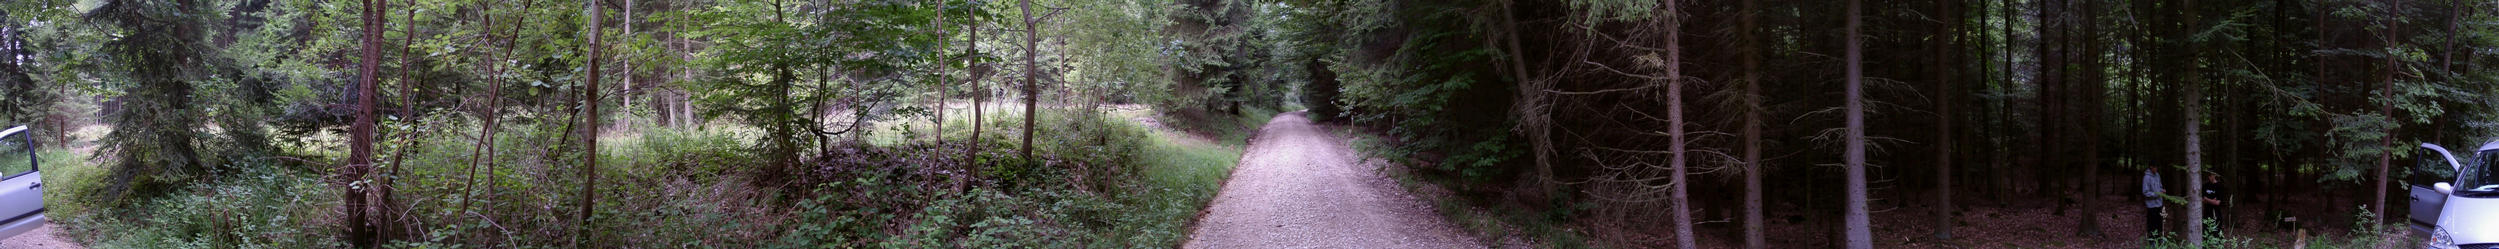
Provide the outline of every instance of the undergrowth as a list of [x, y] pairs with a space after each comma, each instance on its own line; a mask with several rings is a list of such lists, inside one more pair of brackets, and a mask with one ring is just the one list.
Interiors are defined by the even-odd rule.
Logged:
[[[1016, 153], [1022, 117], [1012, 113], [991, 113], [984, 136], [971, 138], [967, 120], [950, 120], [945, 146], [899, 138], [893, 144], [841, 141], [806, 160], [807, 173], [781, 185], [756, 185], [755, 129], [733, 127], [631, 129], [601, 136], [595, 213], [587, 223], [573, 218], [583, 183], [576, 175], [580, 154], [563, 142], [561, 124], [507, 124], [495, 133], [495, 156], [476, 155], [475, 127], [434, 120], [442, 128], [410, 141], [382, 146], [383, 162], [401, 161], [389, 180], [398, 213], [387, 226], [391, 248], [537, 248], [569, 246], [574, 229], [586, 229], [590, 247], [735, 248], [1173, 248], [1185, 240], [1187, 226], [1211, 199], [1241, 154], [1242, 146], [1213, 143], [1140, 126], [1133, 115], [1090, 115], [1075, 111], [1044, 111], [1032, 161]], [[329, 166], [303, 165], [335, 156], [328, 143], [305, 143], [268, 159], [240, 160], [242, 170], [189, 186], [171, 195], [116, 205], [87, 201], [107, 170], [84, 162], [88, 157], [57, 149], [43, 151], [50, 212], [75, 239], [97, 248], [332, 248], [344, 246], [340, 232], [345, 227], [339, 185], [328, 180]], [[404, 157], [390, 157], [402, 145], [410, 150]], [[968, 152], [966, 144], [977, 142], [982, 150]]]
[[2207, 218], [2202, 224], [2205, 232], [2203, 244], [2189, 244], [2172, 234], [2152, 238], [2145, 248], [2337, 248], [2399, 248], [2416, 246], [2412, 240], [2397, 231], [2390, 230], [2380, 222], [2379, 217], [2363, 207], [2355, 211], [2351, 230], [2341, 236], [2331, 236], [2324, 234], [2311, 235], [2299, 234], [2305, 238], [2291, 240], [2295, 244], [2279, 245], [2263, 243], [2237, 234], [2223, 231], [2217, 222]]
[[[1594, 247], [1583, 234], [1570, 230], [1570, 222], [1575, 212], [1591, 208], [1586, 205], [1570, 205], [1542, 211], [1530, 210], [1504, 205], [1484, 205], [1485, 201], [1473, 200], [1463, 194], [1440, 195], [1422, 195], [1432, 200], [1436, 213], [1464, 229], [1487, 244], [1502, 244], [1498, 240], [1510, 237], [1518, 237], [1538, 248], [1585, 248]], [[1452, 189], [1468, 179], [1420, 174], [1412, 168], [1384, 168], [1389, 167], [1411, 167], [1393, 164], [1394, 160], [1375, 160], [1400, 156], [1382, 137], [1349, 127], [1338, 126], [1330, 128], [1339, 136], [1347, 138], [1348, 146], [1365, 153], [1365, 161], [1380, 168], [1374, 168], [1391, 174], [1407, 191], [1426, 192], [1426, 188]]]

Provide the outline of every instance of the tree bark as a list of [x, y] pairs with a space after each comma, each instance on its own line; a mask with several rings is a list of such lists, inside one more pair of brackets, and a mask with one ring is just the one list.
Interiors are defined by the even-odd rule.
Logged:
[[939, 54], [940, 61], [932, 73], [939, 79], [935, 87], [938, 98], [933, 107], [933, 117], [932, 121], [933, 129], [932, 144], [938, 148], [945, 148], [944, 137], [945, 110], [950, 99], [948, 91], [951, 81], [946, 71], [951, 65], [952, 61], [945, 59], [944, 50], [951, 47], [951, 37], [945, 24], [946, 18], [947, 1], [939, 0], [937, 6], [937, 19], [932, 21], [932, 27], [937, 29], [940, 45], [932, 51]]
[[1024, 128], [1021, 134], [1021, 154], [1027, 164], [1038, 164], [1038, 159], [1034, 158], [1032, 147], [1033, 135], [1038, 132], [1036, 128], [1036, 117], [1040, 114], [1036, 113], [1038, 88], [1036, 78], [1039, 73], [1036, 63], [1038, 23], [1041, 19], [1032, 15], [1030, 0], [1020, 0], [1020, 8], [1024, 15], [1023, 20], [1026, 27], [1025, 33], [1027, 33], [1025, 50], [1027, 54], [1024, 65], [1024, 82], [1023, 86], [1025, 107]]
[[[1528, 141], [1534, 157], [1535, 168], [1532, 182], [1534, 189], [1530, 190], [1533, 195], [1547, 199], [1553, 194], [1556, 181], [1552, 175], [1554, 151], [1551, 140], [1552, 120], [1550, 111], [1551, 95], [1545, 92], [1552, 89], [1554, 83], [1550, 81], [1537, 79], [1527, 68], [1527, 61], [1520, 43], [1519, 35], [1523, 30], [1519, 28], [1516, 14], [1513, 12], [1516, 6], [1514, 1], [1503, 1], [1502, 8], [1506, 32], [1503, 36], [1510, 60], [1508, 66], [1521, 87], [1517, 90], [1518, 100], [1513, 107], [1519, 120], [1517, 127]], [[1325, 70], [1324, 66], [1314, 58], [1309, 67], [1312, 71]]]
[[[2183, 126], [2185, 163], [2187, 167], [2185, 176], [2187, 184], [2186, 210], [2181, 216], [2186, 217], [2186, 225], [2183, 230], [2184, 242], [2189, 245], [2203, 245], [2203, 232], [2202, 217], [2204, 205], [2203, 182], [2195, 178], [2203, 171], [2201, 156], [2199, 133], [2202, 108], [2200, 101], [2201, 95], [2201, 77], [2196, 75], [2198, 70], [2191, 67], [2185, 67], [2186, 74], [2181, 76], [2186, 78], [2184, 103], [2184, 116], [2181, 120]], [[2193, 0], [2185, 0], [2183, 7], [2186, 13], [2187, 24], [2192, 25], [2198, 22]], [[2200, 57], [2198, 47], [2194, 41], [2186, 41], [2186, 55], [2189, 63]]]
[[[377, 218], [377, 234], [380, 240], [400, 237], [404, 231], [392, 231], [392, 224], [398, 221], [396, 216], [390, 215], [400, 213], [392, 210], [400, 206], [393, 197], [396, 176], [410, 148], [415, 147], [415, 132], [422, 129], [414, 129], [415, 125], [411, 124], [409, 129], [401, 132], [400, 138], [407, 143], [398, 146], [390, 164], [376, 184], [379, 207], [375, 208], [377, 214], [385, 216]], [[414, 67], [410, 65], [408, 55], [413, 47], [413, 39], [418, 36], [414, 19], [417, 5], [414, 0], [409, 0], [409, 7], [404, 10], [402, 49], [398, 55], [400, 94], [402, 94], [400, 116], [401, 122], [414, 123], [422, 123], [413, 108], [419, 104], [413, 100], [417, 94], [414, 82], [410, 74]]]
[[971, 140], [967, 142], [970, 146], [965, 163], [979, 164], [978, 157], [984, 153], [981, 148], [987, 143], [983, 136], [985, 111], [984, 106], [984, 99], [991, 93], [980, 84], [986, 77], [986, 72], [995, 70], [982, 70], [984, 68], [977, 59], [977, 48], [979, 37], [978, 21], [966, 26], [970, 36], [966, 47], [967, 67], [973, 68], [973, 74], [968, 80], [972, 87], [970, 94], [973, 101], [973, 111]]
[[[1931, 65], [1936, 81], [1936, 131], [1938, 145], [1935, 156], [1936, 191], [1934, 215], [1937, 221], [1933, 237], [1940, 239], [1952, 239], [1954, 207], [1951, 192], [1953, 148], [1952, 111], [1952, 98], [1957, 95], [1953, 90], [1952, 73], [1947, 59], [1953, 56], [1949, 48], [1958, 45], [1949, 39], [1955, 32], [1952, 26], [1960, 22], [1955, 18], [1948, 17], [1937, 25], [1930, 44], [1934, 54]], [[1948, 16], [1957, 16], [1949, 7], [1950, 1], [1936, 1], [1936, 12]]]
[[1864, 114], [1861, 84], [1863, 73], [1860, 29], [1861, 23], [1861, 0], [1848, 0], [1846, 9], [1845, 68], [1845, 105], [1846, 113], [1845, 158], [1846, 190], [1844, 214], [1844, 223], [1846, 248], [1855, 249], [1872, 248], [1868, 208], [1868, 193], [1865, 168], [1866, 160], [1866, 143], [1864, 135]]
[[[2398, 61], [2395, 55], [2384, 56], [2385, 64], [2380, 77], [2382, 106], [2379, 114], [2392, 125], [2380, 139], [2381, 154], [2376, 167], [2372, 206], [2370, 205], [2371, 213], [2383, 217], [2385, 213], [2387, 187], [2390, 183], [2389, 171], [2391, 163], [2394, 140], [2397, 133], [2394, 127], [2399, 127], [2401, 122], [2396, 122], [2393, 94], [2393, 80], [2397, 73]], [[2389, 25], [2396, 26], [2386, 29], [2384, 51], [2392, 51], [2398, 46], [2400, 38], [2400, 21], [2388, 20]], [[2394, 9], [2389, 12], [2401, 12], [2405, 3], [2401, 0], [2390, 0]], [[2389, 14], [2390, 19], [2399, 17]]]
[[371, 205], [365, 201], [373, 194], [372, 187], [365, 177], [373, 162], [375, 122], [374, 109], [380, 53], [386, 1], [380, 0], [366, 0], [362, 11], [363, 33], [357, 91], [356, 118], [351, 125], [350, 152], [348, 163], [341, 173], [345, 186], [344, 199], [348, 217], [348, 242], [359, 248], [378, 248], [376, 225], [370, 218]]
[[[621, 86], [623, 90], [620, 97], [620, 108], [627, 113], [629, 118], [620, 119], [620, 127], [630, 127], [634, 125], [634, 119], [630, 115], [634, 109], [634, 101], [638, 84], [634, 79], [634, 59], [628, 58], [622, 61]], [[634, 35], [634, 0], [621, 0], [623, 2], [624, 15], [620, 17], [622, 21], [623, 34], [629, 41]]]
[[2100, 213], [2093, 205], [2099, 201], [2101, 183], [2099, 157], [2100, 108], [2098, 104], [2102, 98], [2103, 70], [2100, 59], [2100, 43], [2098, 25], [2098, 0], [2082, 0], [2080, 18], [2081, 34], [2067, 37], [2082, 40], [2079, 57], [2081, 66], [2079, 86], [2071, 90], [2079, 90], [2075, 99], [2080, 107], [2072, 125], [2080, 126], [2082, 154], [2080, 160], [2085, 172], [2081, 191], [2075, 191], [2075, 202], [2082, 214], [2077, 233], [2083, 237], [2096, 238], [2104, 237], [2098, 218]]
[[1670, 159], [1670, 198], [1673, 203], [1670, 209], [1675, 223], [1674, 228], [1678, 248], [1688, 249], [1697, 248], [1695, 233], [1692, 226], [1691, 209], [1687, 191], [1690, 182], [1686, 178], [1686, 135], [1684, 131], [1685, 124], [1681, 92], [1683, 75], [1680, 69], [1681, 53], [1680, 35], [1682, 20], [1678, 2], [1674, 0], [1664, 1], [1666, 27], [1665, 44], [1667, 54], [1664, 66], [1667, 79], [1666, 94], [1668, 108], [1667, 112]]
[[1755, 32], [1758, 17], [1755, 1], [1741, 1], [1738, 33], [1743, 79], [1745, 110], [1743, 133], [1744, 181], [1745, 186], [1744, 201], [1744, 232], [1745, 249], [1761, 249], [1767, 247], [1765, 232], [1762, 180], [1764, 166], [1761, 160], [1762, 114], [1764, 110], [1761, 103], [1759, 64], [1761, 54]]
[[590, 13], [588, 46], [587, 87], [582, 90], [584, 97], [580, 100], [587, 108], [585, 112], [589, 117], [583, 121], [586, 128], [581, 136], [584, 140], [584, 167], [579, 169], [579, 174], [584, 180], [582, 184], [581, 197], [572, 242], [574, 248], [583, 248], [585, 242], [591, 239], [585, 237], [593, 224], [590, 219], [594, 210], [597, 191], [598, 147], [597, 143], [602, 117], [599, 108], [599, 95], [603, 45], [601, 35], [603, 28], [603, 8], [595, 0], [588, 3]]

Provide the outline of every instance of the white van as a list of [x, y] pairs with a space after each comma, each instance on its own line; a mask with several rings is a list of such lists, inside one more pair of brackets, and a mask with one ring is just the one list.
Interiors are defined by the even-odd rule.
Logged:
[[26, 126], [21, 125], [0, 130], [0, 174], [5, 174], [5, 178], [0, 178], [0, 238], [12, 237], [21, 234], [45, 224], [47, 219], [44, 214], [41, 179], [34, 141]]
[[2456, 170], [2456, 176], [2449, 182], [2437, 182], [2430, 186], [2412, 186], [2410, 193], [2410, 223], [2414, 229], [2428, 232], [2429, 239], [2423, 247], [2443, 249], [2488, 249], [2499, 248], [2499, 171], [2494, 171], [2494, 164], [2499, 162], [2499, 141], [2493, 141], [2482, 146], [2473, 152], [2468, 160], [2459, 161], [2451, 152], [2440, 146], [2425, 143], [2420, 146], [2436, 152], [2436, 158], [2443, 159], [2446, 165]]

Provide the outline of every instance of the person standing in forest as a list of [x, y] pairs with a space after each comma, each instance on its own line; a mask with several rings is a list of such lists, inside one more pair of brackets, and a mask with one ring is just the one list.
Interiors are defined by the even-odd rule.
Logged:
[[2159, 237], [2163, 225], [2162, 200], [2163, 186], [2161, 182], [2161, 177], [2156, 168], [2146, 168], [2142, 178], [2141, 189], [2142, 195], [2145, 199], [2146, 210], [2144, 214], [2146, 221], [2145, 231], [2147, 232], [2147, 238]]
[[[2204, 214], [2207, 219], [2211, 219], [2213, 223], [2220, 224], [2227, 224], [2224, 209], [2230, 207], [2228, 200], [2230, 191], [2220, 183], [2220, 178], [2217, 173], [2209, 172], [2204, 173], [2204, 201], [2208, 207], [2204, 209]], [[2214, 229], [2218, 229], [2218, 225], [2215, 225]]]

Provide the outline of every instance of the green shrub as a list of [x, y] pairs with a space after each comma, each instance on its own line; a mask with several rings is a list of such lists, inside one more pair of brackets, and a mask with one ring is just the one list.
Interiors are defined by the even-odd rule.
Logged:
[[108, 171], [87, 163], [87, 156], [76, 153], [66, 149], [44, 149], [39, 151], [37, 156], [41, 161], [42, 179], [45, 183], [44, 199], [47, 212], [54, 214], [83, 214], [103, 204], [95, 197], [101, 189], [101, 183], [107, 179], [105, 175]]

